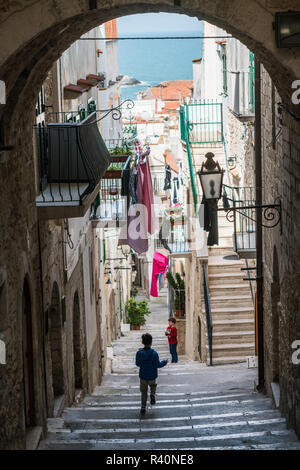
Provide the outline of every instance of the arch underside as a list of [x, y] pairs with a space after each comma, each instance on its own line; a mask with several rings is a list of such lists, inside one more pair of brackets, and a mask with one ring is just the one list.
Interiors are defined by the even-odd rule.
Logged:
[[[114, 2], [114, 6], [110, 6], [111, 1], [96, 10], [84, 10], [81, 2], [70, 2], [75, 5], [71, 7], [69, 1], [61, 1], [62, 7], [53, 13], [53, 3], [48, 0], [44, 0], [43, 13], [45, 17], [43, 24], [47, 24], [47, 10], [49, 18], [49, 26], [24, 42], [10, 56], [5, 58], [2, 49], [2, 64], [0, 70], [0, 78], [6, 82], [7, 92], [7, 103], [0, 111], [3, 117], [4, 124], [8, 124], [12, 117], [22, 119], [20, 115], [24, 107], [32, 112], [32, 121], [34, 117], [34, 107], [38, 93], [52, 65], [67, 48], [83, 34], [95, 27], [113, 18], [139, 13], [156, 12], [166, 12], [181, 13], [208, 21], [222, 28], [237, 38], [256, 54], [270, 74], [283, 100], [289, 100], [291, 93], [291, 82], [297, 77], [292, 69], [284, 65], [282, 59], [286, 55], [295, 58], [295, 53], [291, 56], [291, 51], [279, 51], [274, 45], [274, 33], [272, 29], [273, 13], [264, 9], [254, 0], [243, 2], [218, 0], [212, 1], [190, 1], [189, 6], [175, 7], [172, 1], [133, 2], [121, 0]], [[28, 15], [28, 22], [34, 34], [35, 19], [30, 20], [30, 11], [34, 19], [34, 11], [37, 1], [27, 7]], [[12, 14], [2, 23], [2, 27], [9, 26], [13, 19], [18, 20], [19, 13]], [[262, 28], [261, 35], [257, 34], [259, 22]], [[1, 15], [7, 15], [8, 11], [0, 12]], [[25, 12], [22, 10], [23, 24]], [[28, 31], [23, 36], [31, 36]], [[10, 44], [12, 50], [14, 45]]]

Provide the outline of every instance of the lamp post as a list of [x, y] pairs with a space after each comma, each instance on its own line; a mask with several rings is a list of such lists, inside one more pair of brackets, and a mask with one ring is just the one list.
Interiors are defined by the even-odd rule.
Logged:
[[214, 160], [214, 154], [210, 152], [205, 155], [206, 159], [206, 162], [202, 164], [201, 171], [198, 172], [198, 174], [202, 188], [204, 197], [207, 200], [214, 200], [216, 201], [220, 199], [222, 195], [222, 190], [224, 170], [221, 169], [219, 163]]
[[214, 154], [210, 152], [205, 155], [206, 161], [202, 165], [201, 169], [198, 173], [203, 193], [203, 199], [202, 204], [204, 204], [204, 230], [209, 232], [207, 243], [208, 246], [217, 245], [219, 241], [218, 238], [218, 217], [217, 213], [218, 209], [218, 201], [222, 195], [222, 190], [224, 171], [220, 166], [219, 163], [214, 160]]

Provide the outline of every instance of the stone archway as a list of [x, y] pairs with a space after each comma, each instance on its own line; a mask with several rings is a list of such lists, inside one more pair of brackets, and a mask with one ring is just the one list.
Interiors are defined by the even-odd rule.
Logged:
[[278, 256], [276, 247], [274, 247], [273, 256], [273, 281], [271, 285], [272, 326], [272, 381], [278, 383], [279, 383], [280, 369], [280, 357], [279, 337], [280, 339], [279, 331], [280, 327], [279, 320], [279, 312], [280, 290], [280, 286], [279, 263]]
[[73, 345], [74, 365], [74, 369], [75, 389], [83, 389], [83, 380], [82, 357], [81, 332], [81, 320], [80, 311], [79, 296], [76, 290], [74, 297], [73, 308]]
[[[48, 71], [53, 63], [69, 45], [90, 29], [111, 19], [135, 13], [160, 12], [160, 11], [178, 13], [194, 16], [220, 26], [242, 42], [257, 55], [271, 76], [282, 98], [288, 100], [290, 105], [291, 85], [292, 81], [300, 76], [300, 63], [296, 59], [300, 57], [300, 50], [280, 50], [276, 48], [273, 27], [274, 15], [278, 8], [278, 2], [269, 0], [267, 8], [256, 0], [248, 0], [246, 4], [238, 0], [193, 0], [182, 2], [182, 6], [175, 5], [172, 0], [154, 0], [135, 2], [131, 0], [120, 0], [104, 2], [75, 1], [62, 0], [57, 5], [51, 0], [42, 0], [38, 2], [28, 2], [28, 0], [21, 0], [17, 2], [11, 2], [0, 10], [0, 15], [2, 47], [0, 53], [0, 78], [7, 83], [7, 104], [3, 113], [4, 122], [8, 124], [12, 117], [16, 118], [22, 108], [33, 109], [39, 91]], [[294, 0], [285, 1], [285, 8], [296, 9], [298, 1]], [[13, 142], [15, 136], [9, 135]], [[12, 37], [13, 30], [13, 40], [6, 40]]]
[[51, 356], [52, 370], [52, 383], [54, 399], [64, 394], [65, 388], [64, 381], [63, 358], [62, 335], [62, 318], [61, 313], [59, 291], [57, 283], [54, 283], [52, 290], [51, 303], [49, 311], [49, 335]]

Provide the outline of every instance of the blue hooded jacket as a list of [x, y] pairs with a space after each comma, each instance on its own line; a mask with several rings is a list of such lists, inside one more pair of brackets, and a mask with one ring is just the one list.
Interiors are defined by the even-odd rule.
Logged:
[[144, 380], [150, 381], [156, 379], [158, 375], [157, 369], [163, 367], [167, 364], [167, 360], [159, 361], [159, 357], [157, 352], [151, 348], [145, 348], [139, 350], [136, 355], [136, 365], [140, 368], [139, 377]]

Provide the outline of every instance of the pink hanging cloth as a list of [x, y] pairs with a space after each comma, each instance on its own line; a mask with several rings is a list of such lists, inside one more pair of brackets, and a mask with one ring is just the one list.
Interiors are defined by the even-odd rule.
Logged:
[[139, 204], [144, 204], [147, 210], [147, 217], [146, 224], [147, 230], [149, 234], [154, 234], [156, 227], [156, 222], [154, 206], [154, 197], [152, 180], [148, 157], [145, 162], [140, 162], [138, 170], [138, 176], [140, 184], [138, 184], [137, 191], [137, 196]]
[[158, 291], [157, 287], [158, 275], [161, 273], [165, 274], [167, 272], [168, 268], [168, 257], [167, 257], [162, 254], [158, 252], [154, 252], [153, 264], [152, 279], [151, 286], [150, 295], [154, 297], [158, 297]]

